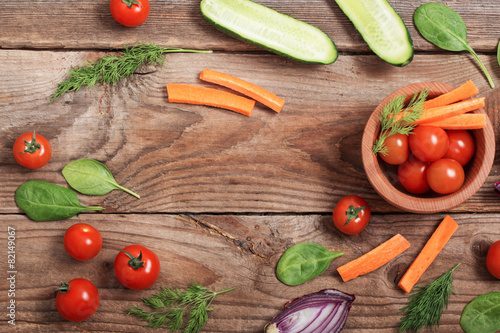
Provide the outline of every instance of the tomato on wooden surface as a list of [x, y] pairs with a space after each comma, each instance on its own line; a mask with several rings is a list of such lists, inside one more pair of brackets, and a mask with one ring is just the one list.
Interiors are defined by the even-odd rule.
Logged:
[[351, 235], [360, 233], [365, 228], [369, 221], [371, 216], [371, 210], [366, 201], [362, 198], [356, 195], [349, 195], [340, 199], [333, 211], [333, 221], [335, 226], [343, 233]]
[[149, 14], [150, 10], [150, 5], [148, 0], [110, 0], [110, 10], [113, 17], [117, 22], [125, 26], [130, 27], [135, 27], [140, 25], [145, 22]]
[[102, 247], [102, 237], [99, 231], [90, 225], [83, 223], [78, 223], [73, 225], [66, 230], [63, 240], [64, 247], [69, 255], [78, 260], [83, 261], [88, 260], [96, 256], [100, 251]]
[[464, 130], [448, 130], [447, 133], [449, 140], [449, 147], [447, 152], [444, 156], [444, 158], [450, 158], [455, 160], [464, 166], [469, 162], [474, 154], [475, 150], [475, 144], [474, 140], [472, 136], [468, 131]]
[[456, 160], [444, 158], [430, 164], [427, 170], [427, 181], [432, 190], [441, 194], [450, 194], [460, 189], [464, 182], [465, 176], [463, 168]]
[[409, 192], [415, 194], [422, 194], [428, 192], [430, 189], [429, 185], [427, 181], [427, 169], [429, 166], [429, 162], [424, 162], [418, 159], [412, 154], [411, 154], [406, 162], [398, 166], [398, 178], [402, 186]]
[[121, 250], [115, 259], [114, 268], [115, 276], [122, 285], [130, 289], [137, 290], [142, 290], [151, 287], [156, 281], [160, 272], [160, 263], [158, 257], [154, 252], [143, 246], [139, 245], [130, 245]]
[[92, 282], [86, 279], [78, 278], [67, 282], [62, 282], [58, 290], [56, 297], [56, 308], [62, 317], [69, 321], [76, 322], [84, 321], [93, 315], [98, 309], [100, 302], [99, 292]]
[[442, 158], [448, 150], [449, 142], [448, 136], [442, 128], [430, 126], [416, 126], [413, 130], [409, 138], [410, 151], [415, 155], [415, 157], [424, 162], [432, 162]]
[[13, 148], [13, 154], [16, 161], [22, 166], [32, 169], [37, 169], [46, 165], [50, 160], [52, 153], [52, 149], [48, 140], [41, 135], [34, 132], [28, 132], [19, 136], [14, 143]]
[[409, 139], [407, 135], [398, 133], [389, 136], [385, 139], [384, 144], [387, 150], [385, 154], [379, 153], [380, 157], [387, 163], [393, 165], [399, 165], [403, 163], [408, 159], [410, 151], [409, 150]]
[[500, 241], [496, 241], [489, 247], [486, 258], [486, 266], [488, 270], [495, 278], [500, 279]]

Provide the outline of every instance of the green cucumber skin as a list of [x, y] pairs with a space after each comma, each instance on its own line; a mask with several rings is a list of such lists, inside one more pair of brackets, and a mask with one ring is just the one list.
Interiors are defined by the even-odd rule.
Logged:
[[[388, 63], [393, 65], [402, 67], [408, 65], [412, 61], [414, 56], [413, 41], [409, 31], [407, 27], [404, 23], [400, 16], [388, 2], [387, 0], [335, 0], [337, 4], [353, 24], [356, 29], [361, 35], [370, 48], [375, 54]], [[351, 18], [348, 14], [346, 6], [352, 3], [360, 3], [366, 1], [370, 2], [374, 1], [378, 2], [382, 4], [394, 15], [401, 21], [402, 26], [404, 26], [406, 37], [410, 51], [408, 55], [399, 61], [390, 61], [380, 54], [377, 50], [376, 45], [372, 45], [366, 36], [360, 31], [359, 24], [363, 24], [360, 22], [356, 22], [355, 18]]]
[[[203, 9], [204, 3], [208, 0], [201, 0], [200, 6], [202, 14], [213, 27], [218, 30], [236, 39], [258, 47], [279, 55], [283, 56], [305, 63], [324, 64], [326, 65], [331, 64], [337, 60], [338, 56], [338, 52], [335, 44], [332, 39], [319, 29], [315, 28], [325, 35], [331, 43], [333, 53], [330, 58], [323, 61], [310, 60], [294, 56], [285, 52], [275, 49], [246, 37], [231, 30], [222, 25], [217, 23], [214, 19], [206, 14]], [[307, 24], [307, 23], [298, 20], [288, 15], [278, 12], [270, 8], [266, 8], [270, 11], [272, 11], [279, 15], [286, 17], [292, 20]], [[257, 4], [258, 5], [264, 7], [263, 5]], [[250, 2], [254, 2], [249, 0], [248, 0]]]

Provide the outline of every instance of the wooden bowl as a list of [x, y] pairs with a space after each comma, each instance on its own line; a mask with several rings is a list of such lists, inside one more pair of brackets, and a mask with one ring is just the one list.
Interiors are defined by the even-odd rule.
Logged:
[[[419, 92], [425, 88], [429, 88], [429, 99], [452, 90], [453, 86], [444, 83], [432, 82], [423, 82], [409, 85], [398, 90], [388, 96], [379, 104], [370, 117], [365, 127], [362, 139], [362, 158], [365, 171], [369, 181], [378, 194], [389, 203], [403, 210], [416, 213], [434, 213], [444, 211], [460, 204], [472, 196], [483, 185], [491, 170], [495, 153], [495, 140], [493, 128], [487, 116], [486, 128], [471, 131], [475, 140], [476, 150], [473, 158], [465, 167], [465, 180], [463, 186], [456, 192], [446, 195], [442, 195], [431, 192], [421, 195], [412, 194], [406, 191], [399, 183], [397, 173], [397, 166], [391, 166], [372, 153], [373, 144], [380, 132], [380, 125], [379, 116], [384, 106], [394, 97], [400, 95], [408, 95], [407, 103], [414, 93]], [[486, 113], [484, 108], [474, 111], [476, 113]]]

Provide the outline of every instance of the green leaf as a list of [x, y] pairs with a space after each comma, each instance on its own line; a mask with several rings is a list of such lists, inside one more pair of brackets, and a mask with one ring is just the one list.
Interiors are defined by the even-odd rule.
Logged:
[[90, 210], [102, 210], [102, 207], [88, 207], [81, 205], [75, 192], [70, 189], [54, 184], [41, 181], [28, 181], [20, 186], [15, 193], [15, 200], [18, 207], [22, 210], [32, 219], [36, 221], [48, 221], [59, 220], [71, 217], [83, 211]]
[[484, 65], [467, 41], [467, 29], [462, 17], [452, 9], [440, 3], [427, 3], [420, 6], [415, 10], [414, 17], [414, 22], [416, 27], [423, 37], [440, 48], [451, 51], [469, 51], [476, 60], [486, 76], [491, 87], [494, 88], [494, 84], [489, 74]]
[[497, 59], [499, 66], [500, 64], [500, 41], [497, 48]]
[[460, 324], [463, 330], [467, 333], [493, 333], [500, 330], [500, 292], [493, 292], [481, 295], [472, 300], [464, 309], [461, 316]]
[[63, 168], [62, 173], [69, 185], [82, 194], [91, 195], [104, 195], [113, 190], [118, 189], [130, 194], [140, 199], [139, 195], [119, 185], [114, 178], [110, 170], [102, 163], [92, 159], [80, 159], [70, 163]]
[[285, 284], [293, 286], [303, 283], [323, 273], [329, 266], [333, 259], [343, 255], [343, 252], [331, 252], [321, 245], [313, 243], [300, 243], [291, 247], [283, 254], [278, 263], [276, 270], [277, 278]]

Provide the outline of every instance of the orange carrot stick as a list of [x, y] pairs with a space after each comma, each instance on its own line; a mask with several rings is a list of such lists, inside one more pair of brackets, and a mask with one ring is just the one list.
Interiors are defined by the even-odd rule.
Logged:
[[479, 98], [470, 99], [460, 102], [449, 105], [427, 109], [424, 110], [422, 116], [418, 120], [413, 123], [416, 125], [425, 125], [426, 123], [438, 121], [451, 117], [459, 115], [464, 113], [478, 109], [485, 106], [485, 100], [484, 96]]
[[484, 114], [467, 113], [467, 114], [460, 115], [452, 117], [439, 121], [428, 123], [424, 125], [431, 126], [440, 127], [446, 130], [471, 130], [484, 128], [486, 125], [486, 115]]
[[415, 284], [441, 251], [459, 226], [457, 224], [448, 214], [443, 220], [427, 242], [417, 257], [410, 266], [398, 284], [405, 292], [409, 293]]
[[371, 272], [386, 264], [410, 247], [410, 243], [400, 234], [396, 234], [392, 238], [381, 244], [372, 250], [358, 258], [338, 268], [336, 268], [344, 282], [348, 281], [357, 277]]
[[167, 84], [168, 102], [195, 104], [205, 105], [222, 108], [237, 112], [245, 115], [250, 116], [255, 104], [255, 101], [225, 91], [187, 84]]
[[200, 74], [200, 78], [201, 80], [213, 83], [218, 84], [231, 89], [252, 98], [279, 113], [284, 105], [285, 101], [276, 95], [258, 86], [228, 74], [208, 69], [205, 69]]
[[472, 81], [469, 80], [462, 85], [446, 93], [429, 100], [425, 101], [423, 105], [424, 109], [426, 109], [443, 106], [455, 103], [473, 96], [477, 95], [479, 91]]

